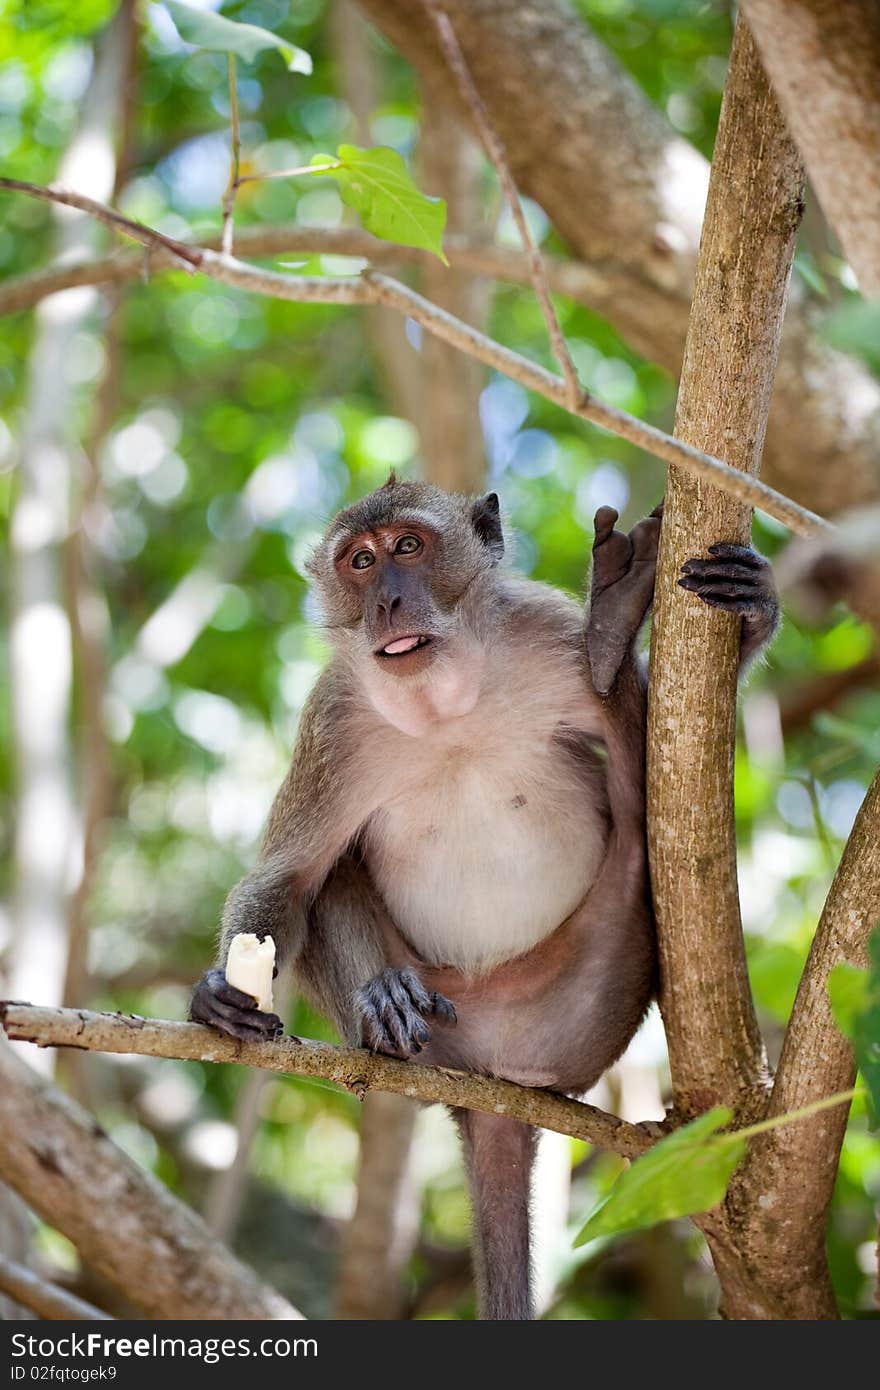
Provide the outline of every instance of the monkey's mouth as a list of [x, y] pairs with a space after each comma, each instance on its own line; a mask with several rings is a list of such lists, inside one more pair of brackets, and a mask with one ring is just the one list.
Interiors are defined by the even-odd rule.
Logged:
[[396, 638], [377, 651], [376, 655], [385, 658], [392, 659], [401, 657], [409, 654], [428, 645], [433, 641], [432, 637], [426, 634], [411, 634]]

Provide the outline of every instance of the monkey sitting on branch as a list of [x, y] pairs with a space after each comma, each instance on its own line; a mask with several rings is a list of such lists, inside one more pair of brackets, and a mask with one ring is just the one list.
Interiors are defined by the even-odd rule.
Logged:
[[[310, 564], [335, 654], [306, 703], [290, 771], [274, 801], [258, 866], [232, 890], [224, 909], [219, 962], [195, 986], [190, 1016], [237, 1038], [254, 1042], [279, 1035], [282, 1021], [226, 981], [224, 967], [231, 940], [242, 932], [275, 938], [280, 964], [291, 963], [305, 994], [333, 1019], [345, 1041], [390, 1054], [580, 1095], [621, 1055], [642, 1020], [655, 988], [655, 949], [645, 841], [645, 683], [635, 644], [653, 597], [661, 509], [623, 535], [609, 506], [596, 513], [590, 606], [507, 571], [497, 495], [468, 498], [392, 477], [384, 487], [335, 517]], [[529, 1192], [536, 1131], [506, 1116], [458, 1111], [471, 1187], [480, 1316], [489, 1319], [530, 1318]], [[779, 609], [770, 565], [748, 547], [721, 544], [686, 565], [682, 585], [704, 601], [741, 616], [743, 661], [769, 640]]]

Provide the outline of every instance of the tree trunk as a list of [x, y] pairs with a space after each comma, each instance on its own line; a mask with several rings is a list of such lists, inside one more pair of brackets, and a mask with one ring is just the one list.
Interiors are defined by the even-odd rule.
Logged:
[[[848, 1103], [796, 1123], [779, 1127], [757, 1137], [730, 1187], [726, 1207], [728, 1226], [739, 1253], [739, 1268], [725, 1290], [725, 1310], [730, 1317], [767, 1318], [837, 1317], [825, 1250], [825, 1231], [849, 1109]], [[807, 961], [787, 1031], [767, 1115], [781, 1115], [852, 1087], [856, 1075], [852, 1047], [833, 1021], [827, 987], [829, 973], [840, 962], [867, 966], [867, 939], [880, 917], [880, 776], [878, 772], [861, 808], [834, 879]]]
[[[748, 511], [671, 470], [662, 532], [654, 629], [648, 741], [648, 819], [650, 852], [661, 961], [661, 1003], [667, 1032], [676, 1109], [688, 1116], [719, 1102], [731, 1105], [742, 1119], [763, 1113], [766, 1095], [762, 1050], [746, 970], [738, 902], [732, 786], [739, 620], [711, 610], [675, 585], [682, 561], [718, 540], [746, 542], [751, 528]], [[759, 466], [786, 291], [801, 205], [802, 169], [746, 25], [738, 21], [717, 141], [675, 432], [751, 471]], [[724, 1209], [702, 1220], [722, 1287], [722, 1312], [733, 1318], [819, 1318], [836, 1316], [824, 1252], [824, 1205], [802, 1189], [826, 1189], [821, 1176], [789, 1166], [788, 1139], [754, 1144], [748, 1166], [754, 1177], [736, 1181]], [[770, 1153], [778, 1153], [785, 1180], [787, 1278], [765, 1258], [775, 1224], [765, 1209]], [[783, 1088], [787, 1109], [802, 1094], [798, 1085]], [[845, 1124], [837, 1111], [833, 1122], [823, 1116], [818, 1127]], [[829, 1178], [838, 1154], [833, 1145]]]
[[875, 0], [743, 0], [743, 9], [754, 34], [764, 64], [829, 224], [834, 230], [865, 294], [880, 298], [880, 7]]
[[85, 1260], [148, 1317], [160, 1319], [292, 1319], [300, 1316], [295, 1309], [230, 1254], [195, 1214], [113, 1144], [89, 1113], [33, 1072], [0, 1039], [0, 1176], [48, 1222], [71, 1240]]
[[386, 1320], [402, 1318], [407, 1299], [404, 1275], [418, 1237], [420, 1190], [412, 1170], [412, 1155], [417, 1108], [407, 1097], [377, 1093], [367, 1097], [362, 1111], [360, 1135], [360, 1161], [357, 1183], [357, 1206], [343, 1236], [337, 1282], [335, 1316], [347, 1320]]
[[[747, 978], [738, 900], [733, 793], [736, 684], [741, 620], [713, 609], [675, 584], [683, 562], [717, 541], [749, 542], [750, 510], [671, 467], [662, 529], [652, 645], [648, 741], [648, 820], [652, 875], [661, 957], [661, 994], [677, 1109], [690, 1116], [719, 1101], [748, 1112], [763, 1072], [762, 1049]], [[675, 432], [690, 443], [719, 451], [743, 470], [758, 472], [795, 238], [801, 210], [802, 168], [743, 22], [737, 26], [715, 151], [695, 296], [676, 417]]]

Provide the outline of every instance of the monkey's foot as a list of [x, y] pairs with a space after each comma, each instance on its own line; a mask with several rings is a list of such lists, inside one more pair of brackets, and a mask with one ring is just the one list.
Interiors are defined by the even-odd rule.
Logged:
[[609, 693], [625, 656], [635, 639], [652, 602], [662, 513], [662, 504], [648, 517], [640, 522], [627, 534], [613, 529], [619, 513], [612, 507], [601, 507], [595, 515], [590, 607], [586, 631], [587, 651], [595, 690], [603, 697]]
[[742, 616], [742, 658], [746, 659], [768, 641], [775, 632], [779, 619], [779, 605], [772, 569], [768, 561], [750, 547], [729, 543], [719, 543], [708, 547], [712, 559], [692, 558], [682, 566], [682, 577], [677, 581], [681, 588], [696, 594], [709, 605]]
[[246, 1042], [259, 1042], [276, 1039], [283, 1034], [283, 1023], [278, 1015], [259, 1011], [256, 999], [228, 983], [223, 970], [214, 967], [203, 974], [195, 987], [190, 1004], [190, 1019], [213, 1027], [219, 1031]]
[[457, 1020], [454, 1005], [441, 994], [427, 991], [413, 970], [388, 967], [356, 992], [355, 1003], [361, 1022], [364, 1045], [372, 1050], [407, 1058], [420, 1052], [431, 1038], [426, 1018], [444, 1024], [455, 1024]]

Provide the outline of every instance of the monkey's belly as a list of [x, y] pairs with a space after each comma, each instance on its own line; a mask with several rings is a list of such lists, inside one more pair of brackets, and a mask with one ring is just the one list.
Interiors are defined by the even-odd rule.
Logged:
[[442, 785], [427, 815], [423, 797], [387, 808], [368, 835], [366, 849], [370, 870], [397, 927], [425, 962], [450, 965], [478, 973], [527, 951], [551, 934], [580, 904], [593, 881], [604, 852], [607, 831], [604, 818], [583, 785], [547, 782], [538, 786], [504, 778], [484, 782], [473, 776], [466, 785]]

